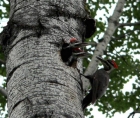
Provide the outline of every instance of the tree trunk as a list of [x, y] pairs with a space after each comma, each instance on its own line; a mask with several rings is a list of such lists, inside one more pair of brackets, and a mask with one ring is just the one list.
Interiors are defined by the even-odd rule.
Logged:
[[82, 87], [82, 83], [80, 75], [78, 70], [82, 71], [82, 60], [79, 59], [76, 64], [76, 67], [69, 67], [62, 61], [60, 51], [62, 47], [63, 42], [69, 42], [69, 39], [73, 37], [77, 38], [80, 41], [82, 41], [85, 28], [83, 24], [83, 19], [86, 15], [84, 8], [84, 4], [85, 4], [83, 0], [19, 0], [10, 0], [10, 19], [8, 25], [9, 39], [4, 39], [3, 45], [5, 45], [7, 60], [6, 59], [7, 75], [7, 80], [8, 102], [8, 110], [9, 118], [82, 118], [84, 117], [81, 103], [83, 98]]

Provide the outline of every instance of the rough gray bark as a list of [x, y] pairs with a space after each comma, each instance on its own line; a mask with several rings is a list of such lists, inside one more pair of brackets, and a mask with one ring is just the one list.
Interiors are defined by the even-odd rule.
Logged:
[[9, 118], [84, 118], [82, 107], [81, 105], [83, 97], [82, 92], [81, 80], [80, 76], [78, 69], [82, 72], [82, 62], [80, 59], [77, 63], [77, 68], [66, 66], [67, 65], [61, 61], [60, 51], [62, 46], [63, 40], [69, 42], [69, 39], [73, 37], [77, 38], [80, 41], [82, 41], [84, 31], [84, 27], [82, 19], [87, 15], [84, 9], [84, 0], [19, 0], [10, 0], [10, 20], [8, 24], [8, 32], [10, 32], [2, 42], [5, 46], [7, 57], [6, 63], [7, 71], [7, 80], [8, 102], [8, 110]]
[[[119, 18], [122, 12], [123, 12], [123, 8], [126, 1], [127, 0], [118, 0], [118, 2], [116, 6], [113, 14], [109, 19], [108, 26], [105, 33], [104, 32], [103, 40], [100, 44], [99, 42], [94, 52], [94, 54], [90, 63], [88, 66], [88, 67], [85, 72], [85, 75], [92, 75], [97, 69], [99, 61], [98, 60], [96, 57], [98, 56], [102, 56], [105, 50], [111, 39], [111, 38], [113, 35], [116, 29], [119, 25]], [[83, 81], [83, 83], [84, 87], [83, 85], [84, 90], [88, 89], [90, 85], [89, 81], [86, 79], [82, 79]]]

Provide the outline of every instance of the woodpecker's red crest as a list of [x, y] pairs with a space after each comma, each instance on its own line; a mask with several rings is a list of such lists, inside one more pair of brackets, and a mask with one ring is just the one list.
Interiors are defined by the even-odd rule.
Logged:
[[113, 60], [111, 60], [111, 63], [114, 67], [115, 68], [117, 69], [118, 67], [117, 63]]
[[108, 71], [112, 71], [113, 69], [117, 69], [118, 67], [117, 63], [113, 60], [105, 60], [98, 56], [96, 58], [101, 61], [103, 65], [105, 70]]
[[76, 38], [71, 38], [70, 41], [70, 43], [74, 43], [78, 41], [77, 40]]
[[[78, 52], [82, 52], [84, 51], [80, 48], [76, 47], [77, 48], [73, 48], [73, 51]], [[76, 38], [71, 38], [70, 41], [71, 44], [78, 42]]]

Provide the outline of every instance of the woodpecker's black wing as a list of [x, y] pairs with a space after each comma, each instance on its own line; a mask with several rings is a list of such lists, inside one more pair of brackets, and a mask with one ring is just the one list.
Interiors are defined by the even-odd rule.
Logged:
[[[95, 77], [96, 79], [97, 77], [97, 82], [94, 83], [93, 81], [93, 84], [94, 86], [92, 87], [96, 89], [95, 92], [96, 90], [96, 100], [102, 97], [105, 93], [109, 83], [109, 74], [103, 69], [99, 69], [101, 70], [97, 70], [95, 74], [96, 74]], [[95, 85], [94, 84], [97, 83], [98, 83], [96, 87], [94, 87]]]
[[92, 91], [92, 104], [94, 104], [97, 98], [98, 86], [99, 83], [98, 78], [98, 73], [97, 72], [99, 71], [96, 71], [94, 75], [92, 81], [91, 79]]

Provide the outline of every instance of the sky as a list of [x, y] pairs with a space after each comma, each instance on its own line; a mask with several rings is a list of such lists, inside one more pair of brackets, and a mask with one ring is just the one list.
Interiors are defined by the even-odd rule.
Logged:
[[[94, 115], [94, 118], [106, 118], [106, 115], [101, 113], [101, 112], [98, 111], [98, 107], [93, 105], [91, 105], [87, 108], [93, 108], [92, 114]], [[113, 13], [115, 6], [113, 3], [109, 11], [109, 14], [108, 14], [103, 10], [98, 10], [97, 12], [97, 16], [95, 16], [95, 19], [99, 19], [100, 15], [106, 14], [106, 16], [111, 16]], [[111, 118], [127, 118], [132, 111], [133, 113], [133, 109], [131, 108], [125, 113], [115, 113], [114, 117]], [[132, 84], [135, 80], [136, 79], [131, 79], [128, 83], [124, 85], [124, 90], [123, 88], [124, 93], [126, 91], [131, 91], [132, 89]], [[6, 19], [2, 19], [4, 20], [0, 21], [0, 26], [6, 26], [8, 20]], [[2, 85], [4, 79], [1, 75], [0, 78], [0, 85]], [[135, 114], [134, 118], [140, 118], [140, 114]], [[103, 15], [103, 20], [106, 20], [106, 17], [105, 19]], [[102, 39], [103, 34], [99, 36], [101, 37]], [[0, 31], [2, 30], [1, 28]], [[118, 0], [114, 0], [116, 1]], [[86, 118], [88, 118], [87, 116]]]

